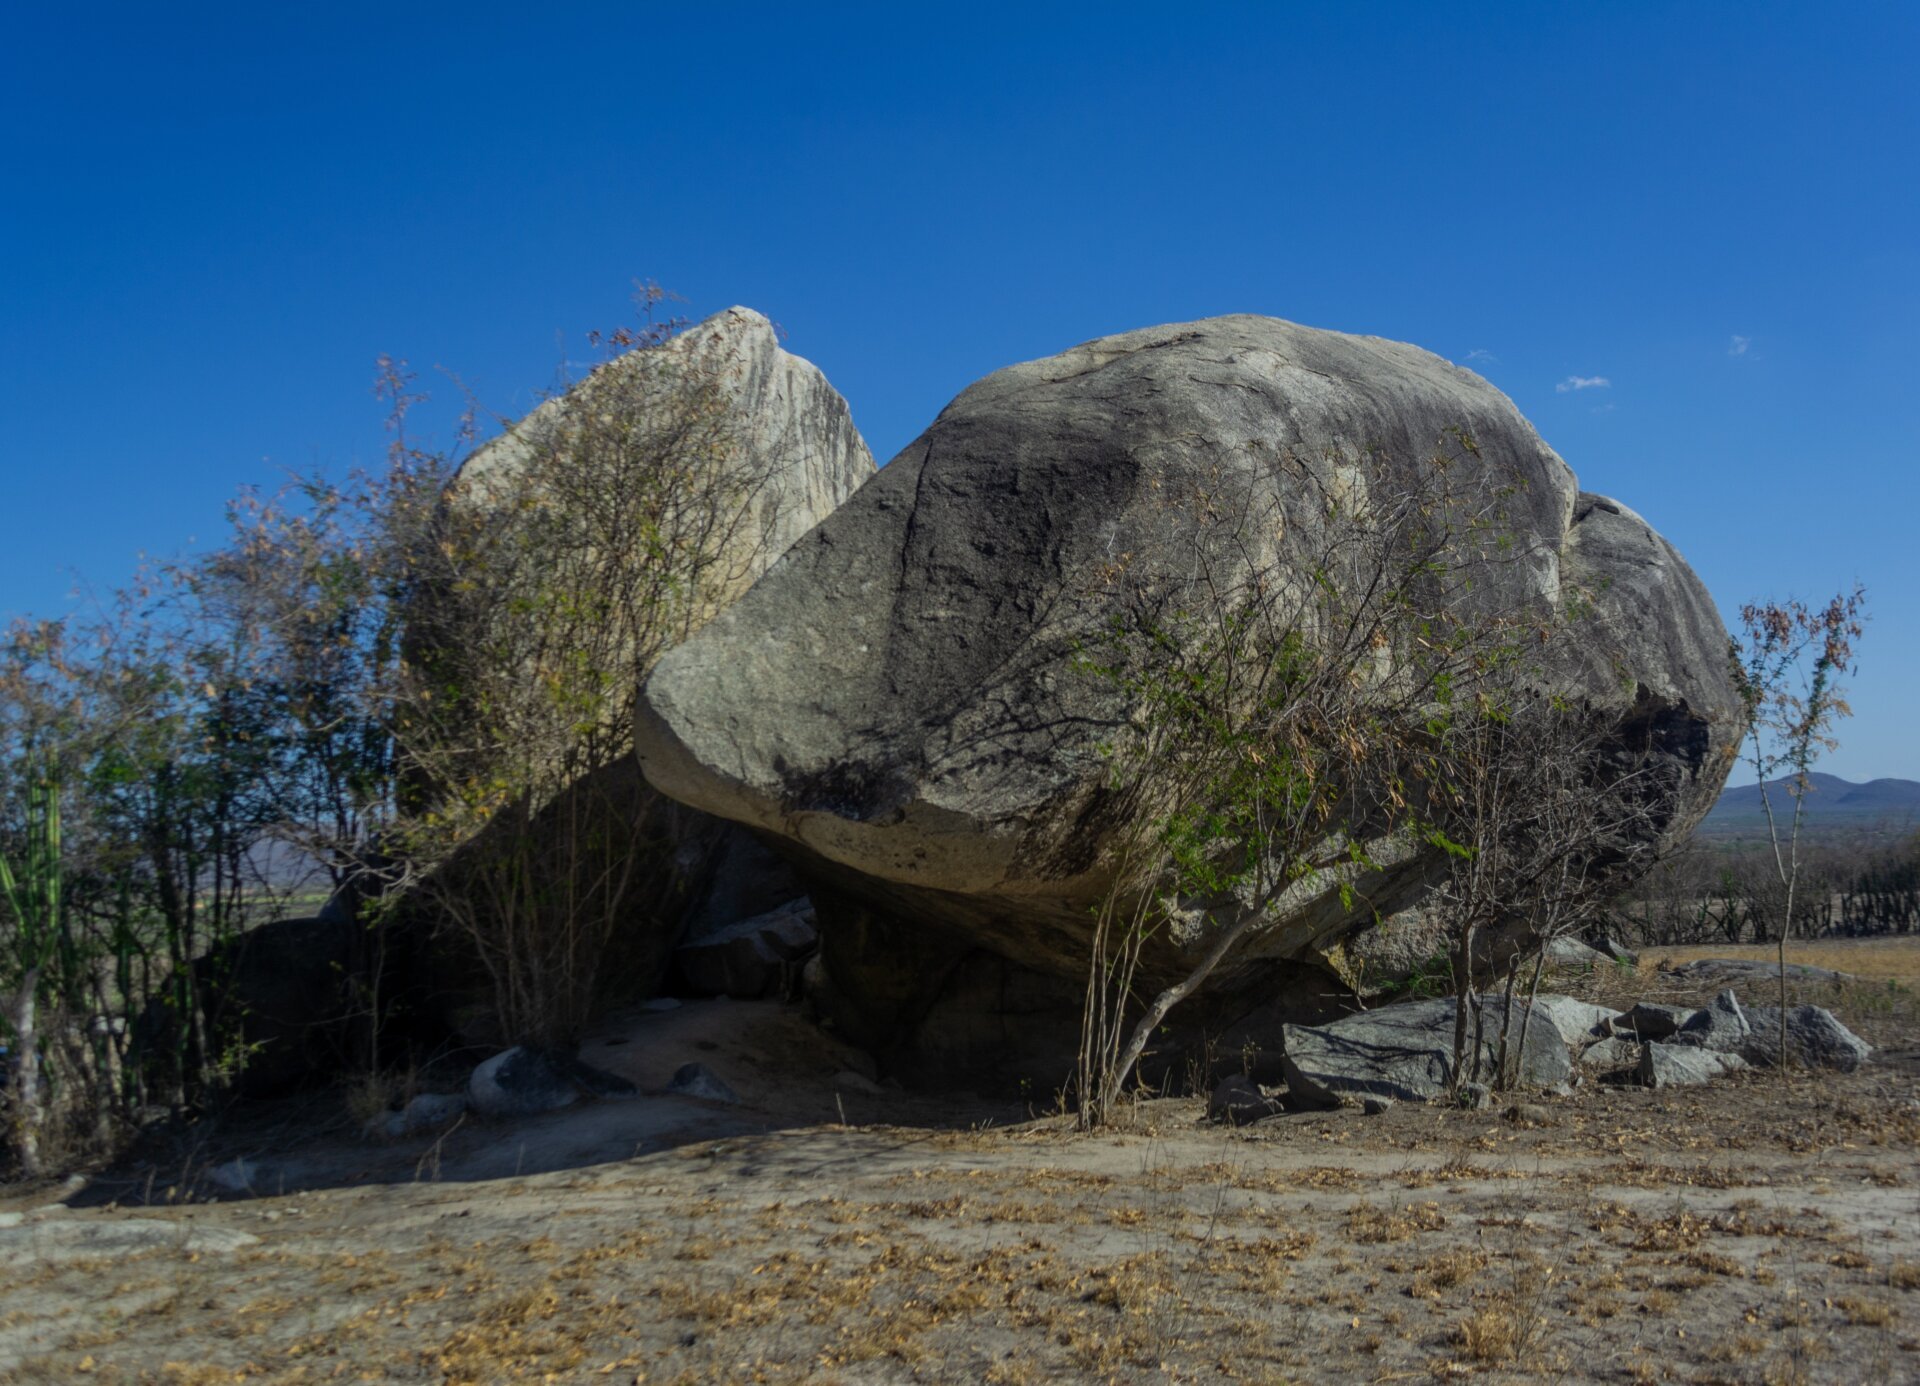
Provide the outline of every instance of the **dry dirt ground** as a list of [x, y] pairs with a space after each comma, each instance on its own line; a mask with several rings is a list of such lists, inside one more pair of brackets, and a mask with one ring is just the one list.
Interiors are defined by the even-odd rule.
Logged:
[[[631, 1018], [586, 1053], [656, 1091], [679, 1062], [699, 1057], [740, 1090], [734, 1108], [658, 1094], [385, 1145], [315, 1125], [340, 1099], [311, 1099], [225, 1123], [173, 1168], [102, 1174], [57, 1207], [23, 1193], [0, 1218], [0, 1378], [24, 1382], [612, 1381], [616, 1382], [1491, 1381], [1858, 1382], [1920, 1380], [1920, 1041], [1912, 991], [1883, 969], [1876, 981], [1800, 992], [1835, 1006], [1882, 1051], [1853, 1076], [1744, 1074], [1713, 1088], [1658, 1093], [1593, 1083], [1524, 1115], [1417, 1108], [1290, 1114], [1237, 1130], [1208, 1126], [1198, 1099], [1145, 1101], [1125, 1129], [1080, 1137], [1063, 1120], [876, 1088], [791, 1008], [721, 1002]], [[1671, 990], [1656, 973], [1612, 970], [1560, 979], [1562, 988], [1618, 1000]], [[206, 1200], [209, 1167], [248, 1158], [266, 1194]]]

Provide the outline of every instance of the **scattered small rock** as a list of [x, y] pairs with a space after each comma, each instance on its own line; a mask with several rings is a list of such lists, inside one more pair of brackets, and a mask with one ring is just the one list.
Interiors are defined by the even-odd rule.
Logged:
[[1673, 1044], [1710, 1050], [1723, 1053], [1739, 1053], [1751, 1035], [1751, 1027], [1735, 993], [1728, 989], [1719, 994], [1710, 1005], [1690, 1016], [1670, 1038]]
[[1547, 1126], [1555, 1123], [1549, 1108], [1536, 1104], [1516, 1104], [1509, 1107], [1504, 1114], [1504, 1119], [1513, 1124], [1533, 1126]]
[[1664, 1040], [1679, 1030], [1696, 1012], [1698, 1008], [1640, 1002], [1613, 1024], [1615, 1034], [1628, 1034], [1642, 1041]]
[[679, 1009], [682, 1003], [677, 998], [663, 996], [652, 998], [643, 1003], [639, 1009], [648, 1012], [668, 1012]]
[[737, 1105], [739, 1098], [732, 1089], [703, 1064], [695, 1062], [684, 1065], [676, 1071], [667, 1087], [667, 1092], [704, 1100]]
[[467, 1095], [472, 1108], [481, 1115], [496, 1119], [518, 1118], [563, 1108], [578, 1100], [579, 1092], [549, 1055], [523, 1046], [515, 1046], [481, 1063], [470, 1076]]
[[1726, 1073], [1745, 1068], [1747, 1064], [1738, 1054], [1703, 1048], [1663, 1043], [1649, 1043], [1643, 1046], [1637, 1076], [1639, 1083], [1654, 1089], [1707, 1084]]
[[1363, 1113], [1368, 1116], [1377, 1116], [1384, 1115], [1396, 1105], [1394, 1099], [1387, 1097], [1375, 1095], [1371, 1095], [1362, 1099], [1361, 1105]]
[[1243, 1074], [1234, 1074], [1222, 1079], [1216, 1086], [1209, 1099], [1208, 1118], [1211, 1122], [1236, 1126], [1247, 1125], [1281, 1111], [1280, 1104], [1267, 1096], [1253, 1079]]

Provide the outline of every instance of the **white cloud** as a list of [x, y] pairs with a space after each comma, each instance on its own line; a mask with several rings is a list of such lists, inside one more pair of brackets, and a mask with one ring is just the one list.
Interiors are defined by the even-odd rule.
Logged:
[[1558, 383], [1555, 388], [1558, 393], [1567, 393], [1592, 389], [1610, 388], [1611, 382], [1609, 378], [1602, 376], [1583, 376], [1573, 375]]
[[1491, 352], [1485, 349], [1476, 348], [1467, 352], [1464, 359], [1469, 362], [1478, 362], [1497, 363], [1498, 358]]
[[1730, 339], [1727, 355], [1735, 357], [1743, 356], [1747, 354], [1750, 348], [1752, 339], [1748, 336], [1737, 334], [1733, 334]]

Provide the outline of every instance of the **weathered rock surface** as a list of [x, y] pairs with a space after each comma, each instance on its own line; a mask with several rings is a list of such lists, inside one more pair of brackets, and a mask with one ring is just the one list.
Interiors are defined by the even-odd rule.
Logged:
[[[1828, 1010], [1811, 1004], [1787, 1009], [1787, 1062], [1801, 1066], [1852, 1072], [1869, 1059], [1873, 1048], [1849, 1029]], [[1780, 1009], [1776, 1007], [1748, 1007], [1744, 1013], [1751, 1031], [1739, 1051], [1748, 1063], [1758, 1066], [1776, 1066], [1780, 1056]]]
[[1642, 1046], [1637, 1078], [1641, 1084], [1654, 1089], [1707, 1084], [1726, 1073], [1745, 1068], [1747, 1064], [1738, 1054], [1665, 1043], [1649, 1043]]
[[[1451, 1083], [1455, 1004], [1451, 998], [1391, 1006], [1357, 1013], [1323, 1026], [1285, 1026], [1283, 1065], [1291, 1096], [1308, 1103], [1331, 1103], [1373, 1095], [1413, 1101], [1431, 1101], [1444, 1095]], [[1526, 1041], [1517, 1080], [1525, 1087], [1554, 1088], [1568, 1081], [1572, 1071], [1567, 1045], [1543, 1012], [1523, 1013]], [[1486, 998], [1482, 1052], [1483, 1072], [1491, 1073], [1496, 1060], [1502, 1012], [1496, 998]], [[1517, 1053], [1520, 1037], [1516, 1033], [1509, 1048]]]
[[[812, 883], [827, 882], [879, 921], [861, 925], [867, 958], [879, 947], [930, 971], [975, 946], [1042, 973], [1073, 977], [1085, 960], [1090, 906], [1107, 884], [1101, 848], [1121, 822], [1100, 748], [1126, 712], [1112, 682], [1075, 674], [1075, 655], [1114, 612], [1097, 574], [1122, 557], [1158, 581], [1178, 572], [1211, 537], [1187, 501], [1209, 487], [1288, 514], [1265, 538], [1277, 562], [1314, 527], [1307, 488], [1283, 479], [1275, 458], [1296, 458], [1330, 491], [1386, 489], [1466, 432], [1449, 475], [1476, 496], [1517, 483], [1509, 512], [1526, 558], [1488, 572], [1476, 598], [1504, 612], [1583, 586], [1596, 608], [1564, 681], [1632, 734], [1650, 734], [1669, 779], [1664, 833], [1684, 834], [1711, 805], [1723, 779], [1739, 703], [1726, 678], [1724, 632], [1709, 596], [1672, 548], [1623, 505], [1579, 492], [1570, 471], [1499, 392], [1478, 377], [1414, 347], [1248, 316], [1128, 332], [993, 374], [956, 398], [925, 433], [784, 557], [747, 595], [660, 662], [639, 699], [637, 744], [648, 779], [681, 801], [782, 838]], [[1274, 968], [1337, 967], [1339, 942], [1374, 918], [1331, 892], [1303, 900], [1213, 986], [1257, 998]], [[871, 1003], [867, 1039], [898, 1038], [936, 998], [906, 978], [852, 976], [860, 961], [836, 945], [837, 918], [822, 904], [824, 946], [835, 985]], [[1204, 914], [1158, 936], [1143, 965], [1149, 983], [1173, 977], [1206, 949], [1214, 928]], [[1389, 915], [1422, 895], [1431, 862], [1406, 854], [1370, 891], [1370, 906]]]
[[689, 1063], [676, 1070], [666, 1089], [669, 1093], [703, 1100], [735, 1105], [740, 1100], [733, 1089], [702, 1063]]

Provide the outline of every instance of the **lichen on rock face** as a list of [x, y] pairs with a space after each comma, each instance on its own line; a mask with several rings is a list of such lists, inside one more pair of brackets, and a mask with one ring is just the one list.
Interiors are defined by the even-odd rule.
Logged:
[[[1569, 468], [1488, 382], [1415, 347], [1244, 315], [1127, 333], [994, 373], [959, 395], [926, 431], [705, 630], [664, 657], [640, 693], [635, 739], [648, 779], [681, 801], [777, 837], [905, 959], [920, 938], [930, 959], [979, 948], [1037, 972], [1072, 978], [1085, 966], [1092, 907], [1111, 879], [1107, 848], [1139, 806], [1113, 795], [1104, 747], [1129, 714], [1115, 688], [1076, 675], [1076, 659], [1114, 618], [1110, 572], [1170, 574], [1201, 552], [1217, 562], [1236, 544], [1281, 574], [1313, 538], [1314, 502], [1377, 505], [1443, 457], [1451, 486], [1498, 509], [1518, 541], [1510, 561], [1487, 565], [1471, 599], [1486, 613], [1558, 605], [1576, 590], [1589, 610], [1561, 688], [1653, 745], [1664, 772], [1659, 832], [1681, 835], [1710, 807], [1729, 766], [1739, 702], [1727, 676], [1725, 636], [1710, 598], [1676, 552], [1623, 505], [1580, 492]], [[1397, 952], [1341, 947], [1376, 917], [1417, 907], [1431, 879], [1431, 862], [1412, 850], [1374, 882], [1364, 910], [1330, 892], [1302, 895], [1218, 982], [1218, 994], [1257, 998], [1261, 973]], [[1149, 979], [1173, 975], [1210, 944], [1205, 912], [1157, 940], [1146, 961]], [[888, 984], [926, 1011], [938, 1002], [938, 978]], [[1262, 520], [1257, 534], [1220, 523], [1221, 496]], [[828, 970], [855, 968], [834, 941], [834, 912], [822, 906]]]

